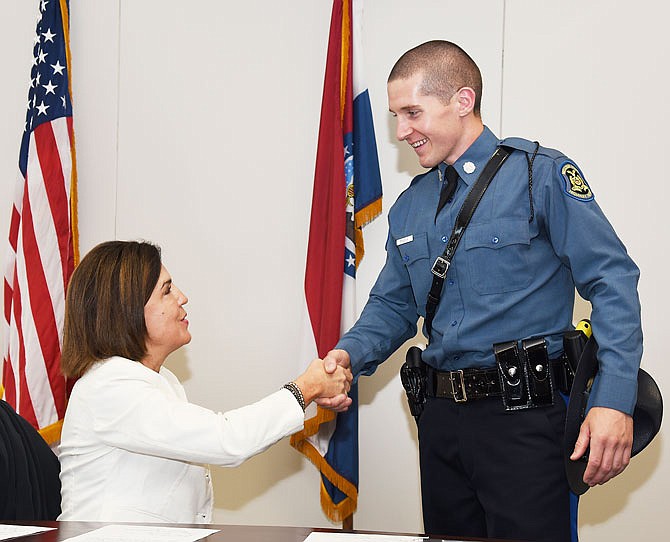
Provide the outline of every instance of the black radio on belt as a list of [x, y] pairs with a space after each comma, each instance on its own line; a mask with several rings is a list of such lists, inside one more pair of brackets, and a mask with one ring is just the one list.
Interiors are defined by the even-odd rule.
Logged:
[[554, 398], [553, 373], [544, 338], [532, 338], [521, 341], [521, 351], [516, 341], [512, 341], [493, 345], [494, 352], [497, 364], [504, 406], [506, 410], [517, 410], [552, 405]]

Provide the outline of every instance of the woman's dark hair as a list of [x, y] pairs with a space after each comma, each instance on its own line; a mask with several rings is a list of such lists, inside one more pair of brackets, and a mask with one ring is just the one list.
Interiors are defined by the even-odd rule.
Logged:
[[144, 307], [150, 297], [159, 278], [161, 269], [161, 254], [158, 246], [146, 242], [124, 241], [112, 241], [98, 244], [81, 261], [72, 274], [67, 291], [61, 368], [65, 377], [76, 378], [84, 374], [93, 363], [116, 355], [139, 362], [145, 356], [147, 332], [144, 317]]

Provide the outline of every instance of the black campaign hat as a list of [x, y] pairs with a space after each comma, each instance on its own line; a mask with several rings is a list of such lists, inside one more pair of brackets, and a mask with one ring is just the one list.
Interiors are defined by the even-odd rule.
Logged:
[[[565, 466], [568, 482], [573, 493], [580, 495], [586, 492], [590, 487], [582, 480], [588, 461], [588, 452], [580, 459], [574, 461], [569, 458], [574, 449], [585, 414], [591, 388], [598, 369], [597, 353], [598, 347], [595, 339], [592, 335], [586, 343], [579, 359], [571, 391], [566, 417], [566, 423], [564, 441], [564, 456]], [[663, 407], [661, 393], [654, 379], [644, 369], [639, 369], [638, 380], [637, 402], [633, 415], [634, 428], [633, 442], [631, 455], [634, 456], [647, 446], [658, 432], [661, 425]]]

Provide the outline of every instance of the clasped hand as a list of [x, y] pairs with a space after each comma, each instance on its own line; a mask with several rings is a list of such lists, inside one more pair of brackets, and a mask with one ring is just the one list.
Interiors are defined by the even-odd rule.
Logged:
[[320, 406], [323, 401], [345, 406], [340, 411], [345, 411], [351, 403], [351, 399], [347, 395], [351, 387], [353, 377], [349, 366], [338, 365], [318, 358], [313, 360], [303, 374], [294, 381], [301, 388], [306, 405], [315, 400]]
[[[324, 370], [330, 374], [335, 374], [342, 368], [351, 375], [351, 366], [349, 354], [344, 350], [332, 350], [323, 358]], [[330, 397], [323, 395], [319, 397], [315, 400], [320, 407], [329, 409], [335, 412], [345, 412], [352, 403], [352, 399], [345, 394], [340, 394]]]

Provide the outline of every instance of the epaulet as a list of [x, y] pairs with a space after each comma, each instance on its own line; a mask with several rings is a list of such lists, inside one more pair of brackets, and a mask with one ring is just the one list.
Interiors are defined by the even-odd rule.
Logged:
[[[515, 137], [511, 137], [502, 140], [499, 145], [519, 150], [528, 153], [534, 153], [537, 143], [523, 138]], [[548, 148], [540, 146], [538, 149], [537, 154], [543, 155], [553, 159], [557, 159], [564, 156], [564, 154], [556, 149]]]

